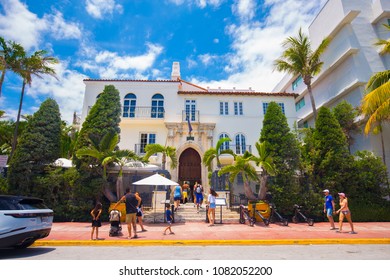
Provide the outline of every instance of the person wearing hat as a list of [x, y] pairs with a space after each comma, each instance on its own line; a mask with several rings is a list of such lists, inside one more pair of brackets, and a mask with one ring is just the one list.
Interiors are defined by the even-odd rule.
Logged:
[[330, 223], [330, 230], [336, 230], [333, 217], [333, 212], [335, 209], [335, 205], [333, 197], [329, 194], [329, 190], [327, 189], [323, 190], [323, 192], [325, 195], [324, 212], [327, 216], [328, 219]]
[[344, 217], [346, 217], [350, 225], [351, 229], [350, 233], [353, 234], [355, 234], [354, 228], [351, 217], [351, 213], [348, 207], [348, 199], [347, 199], [345, 194], [343, 193], [338, 193], [340, 200], [340, 209], [335, 212], [339, 214], [339, 230], [336, 232], [342, 232], [342, 229]]

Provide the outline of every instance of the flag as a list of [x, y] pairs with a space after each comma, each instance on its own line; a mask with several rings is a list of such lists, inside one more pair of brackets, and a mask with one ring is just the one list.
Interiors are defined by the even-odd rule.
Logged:
[[191, 117], [187, 116], [188, 125], [189, 131], [190, 134], [192, 130], [193, 130], [190, 122], [190, 118]]

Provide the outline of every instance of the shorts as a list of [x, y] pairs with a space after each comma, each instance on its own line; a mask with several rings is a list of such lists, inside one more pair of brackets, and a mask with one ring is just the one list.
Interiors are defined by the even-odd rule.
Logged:
[[174, 197], [174, 201], [178, 201], [181, 200], [181, 196], [177, 196], [179, 197]]
[[216, 203], [210, 203], [209, 209], [210, 208], [211, 209], [215, 209], [216, 207]]
[[327, 216], [332, 216], [333, 214], [333, 209], [331, 208], [327, 208], [326, 210]]
[[200, 193], [196, 193], [196, 201], [197, 205], [199, 202], [200, 204], [203, 199], [203, 195]]
[[136, 221], [136, 213], [129, 213], [131, 214], [126, 214], [126, 223], [128, 224], [137, 222]]
[[167, 224], [170, 226], [172, 223], [172, 221], [171, 220], [167, 220]]
[[342, 214], [346, 215], [350, 213], [347, 209], [346, 211], [342, 211], [341, 210]]
[[96, 220], [92, 220], [92, 227], [101, 227], [101, 223], [100, 219]]
[[143, 215], [142, 211], [140, 210], [141, 211], [137, 211], [136, 216], [138, 217], [142, 217]]

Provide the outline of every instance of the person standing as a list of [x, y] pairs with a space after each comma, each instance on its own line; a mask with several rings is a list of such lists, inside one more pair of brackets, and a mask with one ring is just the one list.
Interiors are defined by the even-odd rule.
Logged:
[[91, 240], [94, 240], [93, 237], [95, 231], [96, 239], [96, 240], [100, 240], [98, 236], [98, 230], [100, 226], [101, 228], [101, 222], [100, 218], [102, 211], [102, 205], [99, 201], [95, 206], [94, 209], [92, 209], [90, 213], [92, 217], [92, 227], [91, 236]]
[[208, 205], [209, 207], [208, 212], [208, 216], [210, 225], [208, 226], [214, 226], [215, 222], [215, 216], [216, 202], [216, 198], [218, 195], [215, 191], [214, 189], [210, 189], [210, 192], [208, 196]]
[[327, 216], [328, 219], [330, 223], [330, 230], [336, 230], [333, 217], [333, 213], [335, 209], [335, 205], [333, 197], [329, 194], [329, 190], [328, 189], [324, 189], [323, 192], [325, 196], [324, 211], [324, 212]]
[[186, 204], [188, 201], [188, 196], [189, 186], [187, 182], [188, 181], [184, 181], [184, 183], [182, 187], [183, 197], [183, 204]]
[[171, 235], [175, 233], [171, 230], [172, 220], [173, 220], [172, 213], [170, 209], [170, 205], [168, 204], [166, 204], [166, 210], [165, 212], [166, 218], [168, 225], [165, 229], [163, 234], [166, 235], [166, 231], [169, 230]]
[[141, 203], [141, 199], [137, 194], [133, 193], [131, 193], [130, 188], [126, 188], [126, 194], [117, 202], [113, 208], [114, 210], [123, 200], [126, 204], [126, 220], [128, 231], [128, 239], [131, 239], [131, 230], [133, 226], [134, 234], [133, 238], [138, 238], [136, 228], [136, 213], [137, 213]]
[[346, 218], [350, 225], [351, 229], [350, 233], [353, 234], [357, 234], [355, 233], [353, 223], [351, 217], [351, 213], [348, 206], [348, 199], [347, 199], [345, 194], [343, 193], [338, 193], [340, 200], [340, 209], [335, 212], [339, 214], [339, 230], [336, 232], [342, 232], [342, 229], [344, 217]]
[[180, 206], [180, 202], [182, 198], [182, 187], [181, 189], [180, 185], [178, 185], [174, 188], [173, 193], [174, 191], [173, 197], [174, 195], [174, 204], [175, 208], [174, 211], [177, 211], [179, 206]]
[[194, 193], [196, 197], [196, 201], [197, 213], [199, 213], [199, 208], [201, 208], [201, 205], [203, 201], [203, 189], [202, 185], [198, 184], [198, 182], [195, 182], [194, 187]]
[[146, 232], [147, 231], [144, 227], [143, 222], [143, 204], [142, 199], [139, 193], [137, 191], [136, 194], [137, 195], [141, 198], [140, 207], [139, 205], [137, 213], [136, 215], [138, 224], [140, 225], [141, 229], [142, 232]]

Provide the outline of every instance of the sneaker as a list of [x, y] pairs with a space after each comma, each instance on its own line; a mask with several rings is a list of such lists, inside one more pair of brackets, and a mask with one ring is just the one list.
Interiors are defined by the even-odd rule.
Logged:
[[142, 229], [141, 232], [146, 232], [147, 230], [146, 229]]
[[336, 228], [335, 227], [331, 227], [330, 230], [336, 230]]
[[133, 239], [137, 239], [138, 237], [138, 235], [135, 235], [131, 238]]
[[348, 233], [352, 234], [356, 234], [358, 233], [354, 231], [352, 231]]
[[171, 235], [176, 233], [173, 232], [168, 233], [171, 234]]

